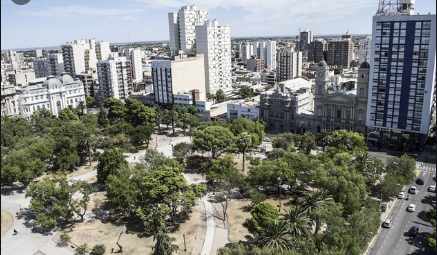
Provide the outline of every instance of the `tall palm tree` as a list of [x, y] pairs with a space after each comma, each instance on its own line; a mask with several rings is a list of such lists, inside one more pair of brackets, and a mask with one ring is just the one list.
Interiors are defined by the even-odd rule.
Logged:
[[292, 237], [300, 237], [307, 236], [311, 229], [311, 221], [307, 214], [307, 210], [303, 211], [302, 211], [298, 208], [295, 207], [290, 209], [289, 210], [285, 216], [285, 220], [286, 220], [289, 233]]
[[284, 221], [278, 220], [274, 220], [269, 227], [263, 229], [261, 233], [255, 238], [255, 241], [259, 246], [272, 249], [280, 253], [283, 253], [291, 249], [291, 245], [287, 223], [286, 225]]

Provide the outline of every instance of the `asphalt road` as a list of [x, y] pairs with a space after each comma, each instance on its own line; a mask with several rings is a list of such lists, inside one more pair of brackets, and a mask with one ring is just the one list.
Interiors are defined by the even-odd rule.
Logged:
[[[425, 181], [425, 185], [420, 185], [414, 184], [417, 188], [419, 192], [415, 195], [409, 194], [409, 200], [404, 200], [406, 199], [396, 201], [393, 210], [389, 216], [392, 220], [392, 227], [389, 229], [383, 228], [379, 234], [374, 245], [370, 250], [368, 254], [373, 255], [408, 255], [412, 254], [417, 255], [430, 255], [433, 253], [426, 251], [424, 241], [424, 234], [428, 233], [432, 233], [432, 228], [431, 224], [422, 220], [419, 216], [422, 213], [431, 209], [431, 198], [433, 199], [435, 204], [436, 193], [427, 192], [427, 188], [431, 185], [435, 185], [433, 178], [436, 172], [436, 168], [435, 164], [424, 164], [418, 163], [417, 165], [420, 170], [419, 176]], [[409, 237], [407, 233], [413, 225], [419, 227], [419, 233], [416, 238]], [[411, 202], [416, 205], [416, 212], [408, 212], [406, 209]]]

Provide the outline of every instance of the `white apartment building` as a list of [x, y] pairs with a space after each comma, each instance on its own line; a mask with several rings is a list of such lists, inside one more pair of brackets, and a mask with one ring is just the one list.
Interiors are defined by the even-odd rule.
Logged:
[[134, 48], [136, 49], [131, 49], [129, 55], [132, 66], [133, 76], [133, 81], [137, 83], [139, 83], [143, 81], [143, 65], [142, 61], [144, 54], [141, 48]]
[[97, 68], [97, 61], [102, 60], [107, 60], [111, 54], [108, 42], [97, 42], [97, 44], [95, 40], [76, 40], [69, 42], [62, 46], [62, 50], [64, 65], [64, 70], [71, 75], [74, 75], [86, 72], [95, 71]]
[[251, 59], [252, 56], [256, 56], [256, 53], [254, 45], [250, 42], [245, 42], [247, 41], [240, 43], [239, 48], [239, 56], [243, 63], [246, 64], [249, 59]]
[[181, 104], [185, 99], [187, 102], [192, 100], [202, 101], [206, 100], [206, 89], [204, 63], [204, 55], [199, 54], [194, 57], [187, 57], [183, 55], [176, 56], [174, 60], [167, 59], [161, 60], [152, 60], [152, 79], [155, 102], [159, 104]]
[[205, 55], [205, 72], [206, 88], [207, 92], [212, 94], [221, 89], [225, 91], [231, 89], [232, 83], [232, 76], [231, 72], [232, 66], [231, 59], [232, 55], [231, 50], [231, 30], [229, 26], [220, 26], [217, 20], [205, 22], [204, 25], [196, 27], [196, 39], [197, 53]]
[[40, 58], [43, 57], [43, 50], [41, 49], [35, 49], [35, 56], [36, 58]]
[[240, 58], [242, 59], [243, 63], [247, 64], [247, 60], [249, 60], [253, 56], [262, 60], [263, 68], [265, 68], [269, 71], [277, 69], [276, 68], [277, 63], [276, 59], [277, 53], [276, 41], [270, 41], [247, 42], [241, 42], [239, 51], [240, 53]]
[[372, 47], [368, 97], [368, 104], [366, 125], [371, 130], [389, 133], [404, 133], [417, 134], [422, 137], [426, 137], [430, 128], [433, 109], [433, 99], [435, 92], [436, 70], [436, 15], [417, 15], [414, 11], [414, 1], [405, 0], [394, 10], [382, 4], [373, 19]]
[[181, 7], [177, 13], [177, 15], [174, 13], [168, 13], [169, 28], [170, 46], [169, 44], [172, 55], [178, 54], [180, 49], [186, 53], [194, 53], [195, 51], [196, 30], [196, 26], [201, 26], [206, 22], [207, 18], [207, 11], [199, 9], [199, 8], [193, 5]]
[[73, 41], [75, 42], [67, 43], [68, 44], [62, 46], [62, 50], [64, 65], [64, 71], [70, 74], [70, 75], [74, 75], [85, 72], [85, 56], [86, 42], [84, 41]]
[[100, 41], [96, 43], [96, 49], [95, 47], [96, 52], [96, 56], [98, 61], [103, 61], [109, 59], [111, 55], [110, 45], [109, 42], [104, 41]]
[[260, 58], [263, 59], [264, 65], [267, 70], [275, 70], [276, 68], [276, 57], [277, 52], [276, 41], [266, 41], [264, 45], [264, 47], [261, 51], [262, 55], [261, 54]]
[[99, 87], [99, 96], [102, 98], [113, 97], [119, 99], [125, 100], [131, 95], [132, 91], [132, 75], [131, 64], [129, 60], [125, 57], [118, 57], [116, 58], [111, 58], [107, 60], [103, 61], [99, 61], [97, 65], [97, 72]]
[[74, 79], [69, 74], [64, 74], [59, 77], [49, 76], [46, 80], [33, 83], [25, 87], [21, 88], [8, 87], [10, 88], [2, 88], [2, 99], [1, 103], [2, 109], [2, 115], [11, 116], [21, 116], [29, 119], [35, 111], [42, 109], [46, 109], [56, 116], [65, 108], [70, 106], [74, 108], [79, 106], [81, 103], [85, 106], [85, 95], [83, 86], [80, 80]]

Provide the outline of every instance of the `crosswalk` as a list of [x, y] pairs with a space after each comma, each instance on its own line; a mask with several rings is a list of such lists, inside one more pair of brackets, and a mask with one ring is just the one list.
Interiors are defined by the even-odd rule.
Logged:
[[416, 162], [416, 168], [420, 170], [423, 175], [430, 175], [434, 174], [435, 176], [436, 170], [436, 164], [421, 162]]

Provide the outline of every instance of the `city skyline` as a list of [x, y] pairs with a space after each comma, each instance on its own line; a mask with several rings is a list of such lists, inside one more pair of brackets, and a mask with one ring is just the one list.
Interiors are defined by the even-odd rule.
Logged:
[[[271, 36], [292, 36], [297, 35], [300, 29], [311, 29], [315, 35], [340, 34], [348, 31], [355, 34], [371, 34], [371, 19], [375, 12], [377, 4], [377, 0], [362, 0], [356, 1], [342, 0], [333, 2], [328, 5], [320, 5], [320, 0], [280, 0], [264, 2], [260, 0], [249, 1], [243, 0], [223, 0], [219, 1], [203, 0], [163, 0], [155, 1], [147, 0], [105, 1], [105, 7], [100, 6], [102, 2], [92, 2], [81, 0], [73, 1], [58, 1], [54, 4], [47, 0], [33, 1], [23, 6], [16, 5], [11, 1], [1, 1], [2, 24], [1, 41], [2, 49], [56, 46], [76, 38], [94, 38], [114, 42], [159, 41], [169, 39], [166, 23], [167, 19], [167, 13], [173, 11], [186, 4], [195, 4], [200, 7], [208, 10], [210, 19], [218, 18], [224, 24], [232, 27], [232, 37]], [[418, 0], [416, 8], [419, 13], [435, 12], [435, 1]], [[24, 33], [31, 40], [23, 40]]]

